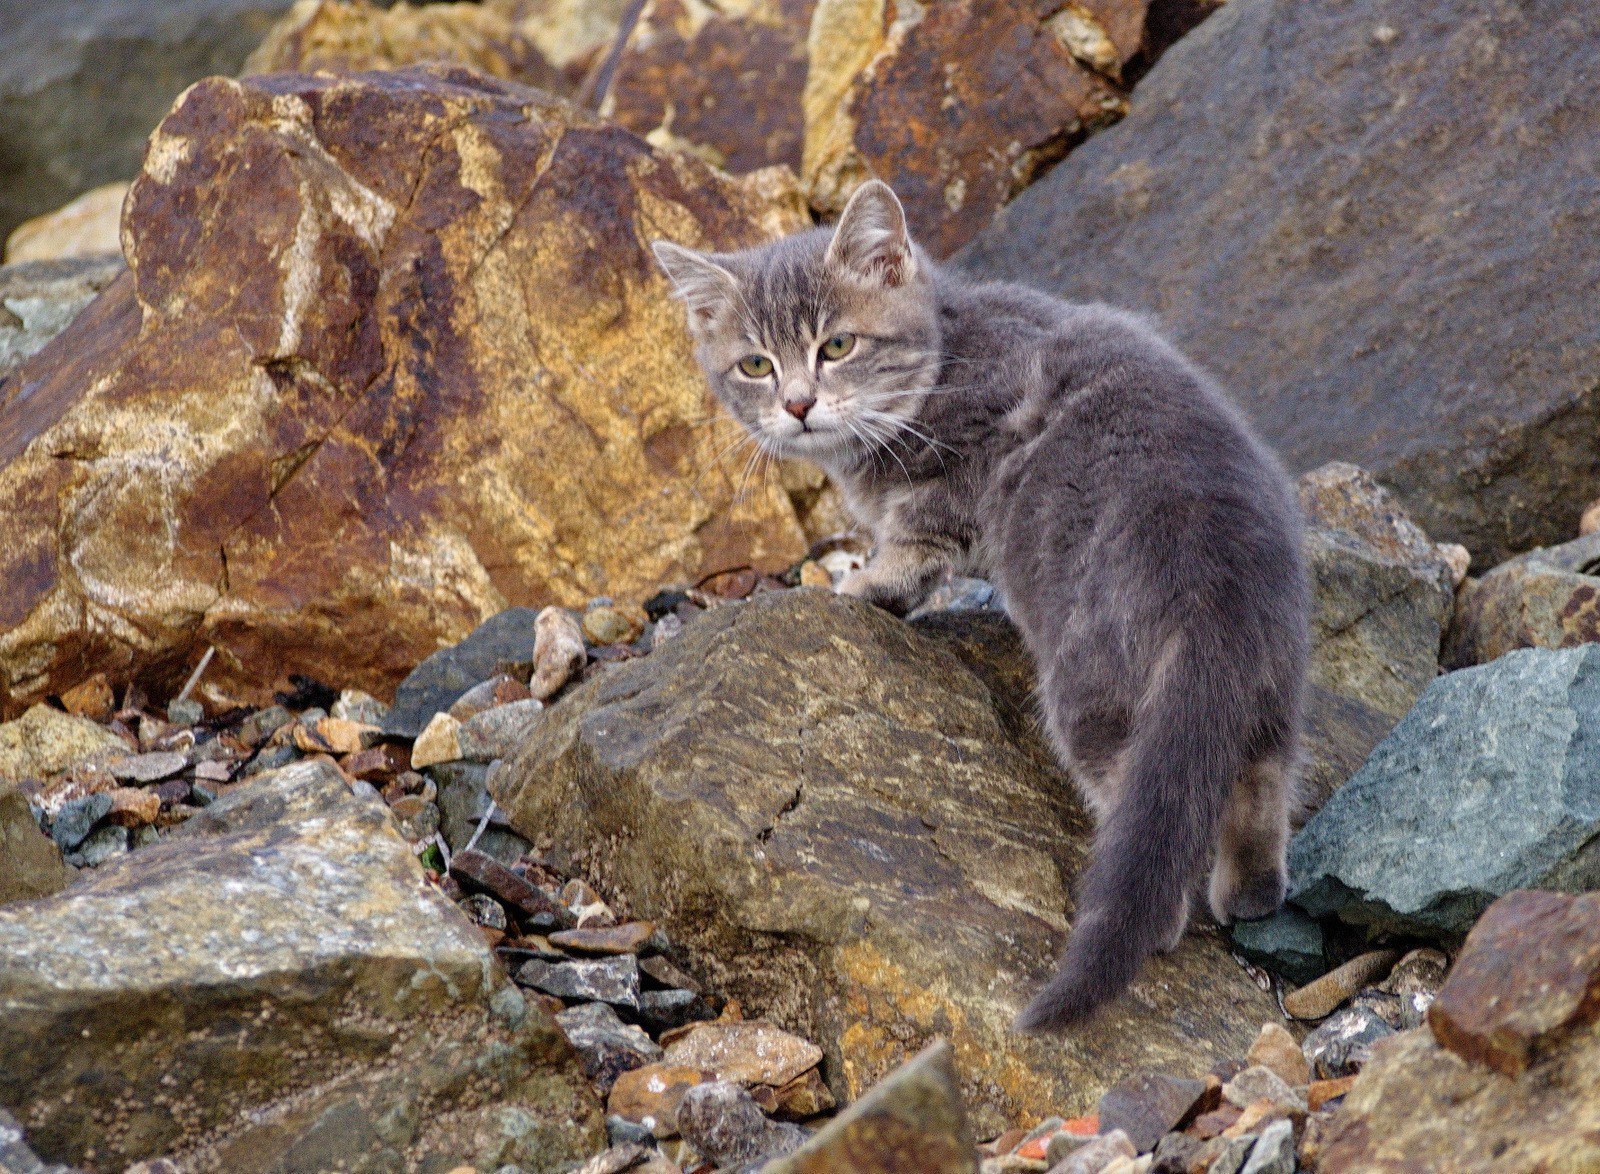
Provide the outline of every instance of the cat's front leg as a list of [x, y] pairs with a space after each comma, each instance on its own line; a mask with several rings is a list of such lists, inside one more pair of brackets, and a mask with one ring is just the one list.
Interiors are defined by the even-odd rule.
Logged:
[[867, 566], [846, 576], [838, 586], [838, 593], [863, 599], [898, 616], [903, 616], [923, 602], [950, 564], [949, 554], [936, 545], [918, 542], [882, 543]]

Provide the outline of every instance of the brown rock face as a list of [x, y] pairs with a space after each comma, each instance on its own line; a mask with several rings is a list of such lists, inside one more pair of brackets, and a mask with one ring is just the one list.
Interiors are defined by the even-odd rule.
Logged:
[[1200, 1077], [1214, 1062], [1243, 1053], [1276, 1010], [1210, 933], [1196, 931], [1174, 953], [1151, 959], [1132, 992], [1064, 1040], [1034, 1040], [1011, 1031], [1011, 1020], [1053, 968], [1071, 921], [1071, 885], [1085, 855], [1088, 821], [1028, 720], [1027, 661], [1002, 617], [968, 614], [910, 626], [868, 606], [818, 590], [796, 590], [713, 609], [647, 658], [617, 664], [562, 698], [493, 785], [512, 823], [576, 855], [596, 883], [724, 967], [713, 983], [751, 1011], [822, 1045], [825, 1077], [842, 1101], [853, 1101], [933, 1037], [945, 1036], [978, 1129], [992, 1135], [1021, 1118], [1090, 1110], [1104, 1088], [1137, 1069]]
[[1463, 589], [1442, 657], [1448, 668], [1459, 668], [1490, 661], [1518, 647], [1566, 648], [1600, 639], [1600, 558], [1600, 533], [1554, 547], [1537, 549], [1498, 566]]
[[618, 59], [601, 111], [660, 146], [681, 145], [734, 172], [746, 172], [777, 163], [800, 169], [804, 123], [800, 100], [806, 81], [808, 64], [806, 45], [816, 0], [769, 0], [726, 3], [713, 10], [699, 0], [648, 0]]
[[392, 9], [377, 8], [366, 0], [298, 0], [246, 62], [244, 74], [293, 71], [339, 73], [394, 69], [431, 61], [464, 66], [484, 74], [557, 90], [565, 88], [565, 80], [503, 11], [477, 3], [402, 4]]
[[781, 488], [762, 486], [736, 501], [738, 457], [715, 459], [714, 406], [646, 245], [658, 234], [716, 249], [749, 245], [797, 225], [795, 217], [688, 156], [657, 154], [637, 138], [530, 90], [457, 72], [417, 69], [342, 79], [288, 75], [206, 81], [189, 90], [155, 134], [126, 204], [129, 270], [61, 336], [0, 384], [0, 501], [9, 522], [0, 565], [0, 712], [8, 714], [97, 670], [171, 676], [207, 643], [220, 649], [207, 681], [241, 690], [291, 670], [385, 692], [421, 658], [509, 605], [574, 604], [601, 592], [624, 598], [729, 565], [784, 566], [804, 553], [804, 538]]
[[1452, 1052], [1509, 1076], [1520, 1076], [1536, 1058], [1562, 1036], [1600, 1020], [1600, 894], [1573, 895], [1535, 891], [1518, 891], [1501, 898], [1483, 915], [1469, 935], [1459, 959], [1428, 1012], [1428, 1023], [1438, 1041]]
[[1084, 5], [1062, 5], [1033, 0], [940, 0], [905, 6], [874, 0], [820, 0], [811, 25], [806, 86], [803, 174], [814, 208], [838, 212], [860, 181], [875, 176], [891, 183], [907, 207], [913, 232], [930, 253], [946, 257], [977, 234], [997, 210], [1086, 130], [1118, 118], [1126, 107], [1122, 95], [1097, 69], [1113, 74], [1139, 49], [1146, 0], [1100, 0]]

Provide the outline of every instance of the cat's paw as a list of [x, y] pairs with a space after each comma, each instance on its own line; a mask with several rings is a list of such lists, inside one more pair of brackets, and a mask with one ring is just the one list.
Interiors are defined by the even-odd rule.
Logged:
[[915, 607], [915, 602], [907, 599], [894, 585], [875, 576], [869, 568], [847, 574], [837, 587], [837, 593], [861, 599], [893, 614], [902, 617]]

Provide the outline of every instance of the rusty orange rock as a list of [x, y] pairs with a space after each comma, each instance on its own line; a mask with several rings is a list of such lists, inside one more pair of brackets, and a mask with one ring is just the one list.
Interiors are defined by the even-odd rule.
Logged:
[[892, 183], [904, 203], [917, 239], [938, 257], [951, 254], [987, 224], [993, 213], [1086, 131], [1119, 118], [1127, 106], [1121, 91], [1097, 69], [1117, 70], [1140, 48], [1146, 0], [1114, 0], [1086, 5], [1050, 5], [1014, 0], [939, 0], [906, 8], [876, 0], [820, 0], [808, 35], [810, 64], [804, 95], [805, 134], [802, 176], [815, 209], [839, 212], [856, 186], [873, 175]]
[[8, 522], [0, 569], [0, 717], [102, 669], [113, 677], [175, 678], [208, 643], [219, 649], [207, 681], [244, 696], [292, 670], [384, 693], [420, 659], [508, 605], [576, 604], [596, 594], [640, 598], [663, 581], [694, 580], [722, 566], [785, 566], [804, 554], [804, 537], [782, 488], [764, 485], [738, 500], [736, 456], [717, 457], [716, 409], [646, 246], [657, 235], [715, 248], [746, 247], [799, 224], [793, 214], [687, 155], [658, 153], [632, 135], [531, 90], [458, 71], [419, 68], [343, 78], [278, 75], [205, 81], [190, 89], [154, 134], [124, 214], [129, 268], [66, 332], [0, 384], [0, 503]]
[[777, 164], [800, 168], [805, 125], [800, 102], [808, 70], [807, 41], [816, 0], [768, 0], [764, 3], [724, 5], [724, 11], [710, 11], [696, 0], [648, 0], [622, 49], [600, 110], [660, 146], [682, 146], [729, 170], [742, 173]]

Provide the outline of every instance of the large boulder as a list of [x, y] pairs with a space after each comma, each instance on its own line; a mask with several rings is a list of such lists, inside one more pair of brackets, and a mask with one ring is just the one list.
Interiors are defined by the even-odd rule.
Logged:
[[146, 137], [186, 86], [211, 74], [234, 74], [290, 0], [81, 0], [67, 5], [9, 5], [0, 20], [0, 143], [0, 240], [26, 219], [51, 211], [89, 188], [131, 177], [137, 172]]
[[1010, 1030], [1011, 1020], [1053, 968], [1071, 923], [1071, 888], [1086, 854], [1090, 823], [1032, 727], [1025, 686], [1029, 668], [1003, 616], [973, 613], [910, 626], [864, 603], [803, 588], [711, 610], [650, 656], [611, 667], [553, 706], [522, 752], [495, 775], [490, 787], [516, 829], [581, 865], [590, 878], [718, 967], [707, 976], [721, 991], [823, 1045], [830, 1086], [850, 1102], [935, 1036], [948, 1037], [979, 1135], [991, 1135], [1020, 1118], [1091, 1109], [1104, 1089], [1137, 1068], [1195, 1075], [1244, 1050], [1277, 1008], [1233, 961], [1214, 931], [1196, 930], [1175, 953], [1151, 960], [1131, 993], [1065, 1039], [1027, 1039]]
[[1600, 10], [1588, 0], [1557, 0], [1535, 7], [1468, 0], [1354, 0], [1310, 6], [1295, 0], [1235, 0], [1173, 48], [1139, 84], [1127, 119], [1088, 142], [1012, 204], [963, 257], [974, 273], [1030, 282], [1069, 297], [1152, 309], [1177, 340], [1228, 385], [1298, 471], [1337, 457], [1356, 461], [1395, 488], [1434, 538], [1465, 543], [1482, 564], [1574, 534], [1582, 505], [1600, 491], [1600, 339], [1589, 302], [1600, 280], [1600, 239], [1589, 216], [1600, 148], [1591, 129], [1600, 118]]
[[1525, 650], [1438, 679], [1363, 766], [1297, 835], [1290, 846], [1291, 900], [1309, 913], [1391, 931], [1448, 939], [1459, 938], [1494, 899], [1517, 888], [1581, 890], [1600, 886], [1600, 745], [1591, 734], [1600, 720], [1600, 644], [1561, 651]]
[[1313, 1168], [1326, 1174], [1380, 1170], [1452, 1170], [1515, 1174], [1600, 1168], [1600, 955], [1600, 898], [1519, 891], [1498, 901], [1473, 930], [1451, 974], [1429, 1010], [1429, 1026], [1381, 1042], [1322, 1136]]
[[379, 692], [391, 689], [416, 662], [509, 605], [577, 604], [598, 593], [626, 597], [741, 563], [775, 570], [804, 554], [804, 537], [782, 488], [768, 482], [739, 493], [740, 465], [648, 246], [660, 234], [708, 247], [750, 246], [800, 223], [791, 209], [683, 154], [664, 153], [541, 92], [457, 71], [415, 69], [342, 78], [272, 75], [193, 86], [156, 133], [124, 214], [129, 269], [60, 337], [0, 384], [0, 504], [9, 525], [0, 572], [0, 714], [100, 670], [173, 677], [208, 644], [219, 648], [206, 683], [244, 695], [290, 670]]
[[[119, 256], [29, 261], [0, 267], [0, 381], [59, 334], [125, 267]], [[8, 394], [0, 390], [0, 403]]]
[[1490, 661], [1515, 648], [1565, 648], [1600, 640], [1600, 565], [1600, 532], [1552, 548], [1539, 548], [1500, 565], [1479, 579], [1465, 584], [1445, 644], [1443, 658], [1448, 667], [1457, 668]]
[[41, 1156], [106, 1172], [155, 1155], [170, 1155], [184, 1168], [238, 1171], [495, 1167], [507, 1162], [544, 1172], [600, 1147], [601, 1111], [575, 1057], [548, 1014], [506, 984], [481, 933], [432, 886], [381, 802], [356, 798], [331, 763], [311, 761], [268, 774], [235, 791], [154, 845], [105, 864], [56, 897], [0, 908], [0, 1104], [15, 1114]]

